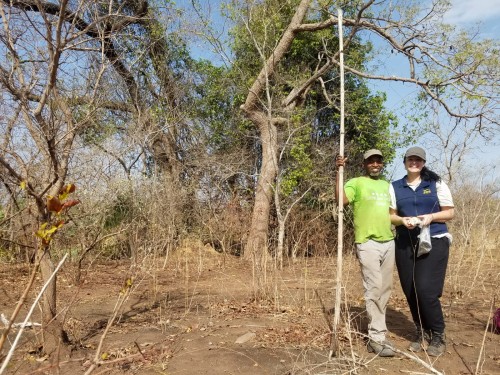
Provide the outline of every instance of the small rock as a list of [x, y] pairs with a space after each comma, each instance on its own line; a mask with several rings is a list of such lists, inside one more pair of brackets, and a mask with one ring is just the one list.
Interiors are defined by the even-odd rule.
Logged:
[[251, 340], [256, 337], [256, 334], [252, 332], [248, 332], [243, 335], [237, 338], [235, 342], [235, 344], [242, 344], [247, 342]]

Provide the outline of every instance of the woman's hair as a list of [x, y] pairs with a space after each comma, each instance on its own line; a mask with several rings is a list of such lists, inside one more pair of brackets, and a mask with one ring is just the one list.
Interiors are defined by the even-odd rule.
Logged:
[[421, 179], [425, 181], [435, 181], [437, 182], [441, 180], [441, 177], [437, 174], [429, 169], [425, 166], [424, 166], [421, 171], [420, 174]]

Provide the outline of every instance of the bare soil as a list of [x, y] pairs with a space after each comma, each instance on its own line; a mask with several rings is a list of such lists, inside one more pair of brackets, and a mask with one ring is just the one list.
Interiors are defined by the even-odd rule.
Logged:
[[[345, 254], [343, 271], [344, 289], [343, 323], [336, 342], [340, 342], [340, 352], [330, 359], [330, 326], [334, 302], [335, 258], [306, 258], [285, 266], [283, 270], [264, 269], [266, 298], [255, 301], [252, 288], [254, 275], [251, 265], [238, 258], [217, 253], [208, 247], [201, 247], [180, 251], [166, 259], [145, 258], [138, 264], [128, 260], [87, 265], [80, 286], [74, 285], [75, 273], [74, 265], [70, 262], [65, 265], [58, 278], [60, 316], [71, 342], [69, 355], [65, 350], [47, 357], [40, 353], [41, 331], [36, 327], [25, 330], [7, 370], [7, 374], [84, 374], [91, 366], [101, 339], [103, 343], [98, 356], [100, 363], [93, 374], [274, 374], [279, 375], [356, 373], [361, 374], [420, 374], [435, 371], [448, 374], [500, 374], [500, 336], [489, 331], [488, 322], [496, 292], [498, 306], [498, 265], [477, 275], [475, 292], [467, 293], [448, 281], [442, 300], [447, 320], [447, 351], [441, 358], [428, 358], [424, 352], [415, 355], [406, 351], [413, 328], [408, 310], [395, 273], [394, 291], [390, 301], [387, 319], [391, 339], [400, 351], [395, 358], [380, 358], [367, 352], [365, 340], [366, 326], [362, 288], [357, 260], [350, 254]], [[10, 316], [29, 276], [28, 266], [4, 264], [0, 266], [0, 313]], [[10, 332], [4, 355], [18, 332], [17, 328]], [[105, 329], [114, 311], [118, 311], [117, 318], [106, 333]], [[31, 302], [42, 285], [39, 279], [30, 296]], [[30, 306], [29, 301], [16, 321], [22, 321]], [[41, 314], [38, 307], [31, 321], [38, 322]], [[133, 276], [133, 282], [129, 289], [124, 288], [124, 282]], [[118, 310], [117, 303], [125, 294], [127, 298]]]

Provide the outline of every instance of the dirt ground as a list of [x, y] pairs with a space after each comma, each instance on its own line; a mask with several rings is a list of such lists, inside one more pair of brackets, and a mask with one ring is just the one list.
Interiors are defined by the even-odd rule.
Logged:
[[[75, 269], [71, 262], [66, 263], [58, 279], [58, 310], [72, 344], [70, 355], [57, 353], [48, 358], [39, 354], [41, 335], [39, 327], [25, 330], [7, 369], [6, 374], [85, 374], [96, 356], [100, 362], [92, 374], [208, 374], [271, 374], [282, 375], [315, 374], [428, 374], [433, 373], [460, 374], [500, 374], [500, 336], [488, 331], [487, 325], [495, 294], [498, 306], [498, 264], [489, 271], [480, 273], [474, 281], [478, 286], [473, 293], [466, 293], [448, 281], [442, 300], [446, 316], [448, 344], [446, 354], [436, 359], [421, 353], [415, 358], [406, 350], [412, 330], [412, 323], [395, 273], [395, 285], [387, 316], [390, 338], [400, 351], [396, 358], [380, 358], [367, 352], [364, 338], [366, 323], [358, 264], [354, 256], [345, 254], [343, 270], [344, 289], [343, 324], [336, 342], [340, 342], [340, 353], [329, 359], [330, 345], [329, 323], [333, 320], [335, 265], [336, 258], [306, 258], [285, 267], [282, 271], [266, 270], [265, 290], [269, 298], [256, 302], [252, 300], [252, 267], [238, 258], [220, 254], [206, 247], [185, 249], [166, 259], [147, 258], [134, 265], [131, 261], [110, 262], [88, 265], [84, 272], [82, 285], [74, 286]], [[29, 276], [29, 268], [4, 263], [0, 268], [0, 312], [9, 318]], [[124, 282], [131, 277], [133, 281], [122, 306], [116, 305], [121, 301]], [[17, 328], [11, 331], [3, 356], [18, 332]], [[22, 321], [31, 304], [27, 303], [16, 321]], [[114, 311], [118, 312], [116, 319], [106, 332], [106, 326]], [[31, 302], [41, 286], [39, 281], [30, 295]], [[31, 321], [37, 322], [41, 319], [38, 307]], [[101, 350], [95, 355], [101, 341]]]

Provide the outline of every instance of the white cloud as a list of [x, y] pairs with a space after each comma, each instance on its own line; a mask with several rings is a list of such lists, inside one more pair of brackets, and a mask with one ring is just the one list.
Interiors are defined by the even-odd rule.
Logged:
[[450, 11], [446, 13], [445, 21], [452, 24], [459, 24], [483, 22], [491, 21], [500, 17], [500, 0], [451, 0], [452, 5]]

